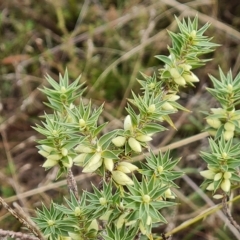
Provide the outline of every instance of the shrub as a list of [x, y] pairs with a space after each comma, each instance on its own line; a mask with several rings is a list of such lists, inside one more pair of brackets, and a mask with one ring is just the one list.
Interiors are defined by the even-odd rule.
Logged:
[[[56, 178], [64, 175], [67, 179], [70, 194], [65, 199], [65, 204], [59, 204], [52, 202], [50, 207], [43, 206], [36, 210], [35, 225], [20, 217], [0, 198], [2, 204], [16, 217], [39, 239], [78, 240], [82, 239], [129, 240], [144, 238], [149, 239], [154, 239], [153, 228], [161, 224], [168, 224], [161, 209], [174, 207], [177, 203], [174, 188], [182, 188], [173, 181], [182, 177], [184, 173], [175, 169], [181, 158], [174, 159], [170, 157], [170, 151], [154, 153], [148, 143], [153, 139], [154, 134], [167, 130], [162, 122], [167, 122], [170, 126], [175, 127], [170, 115], [180, 110], [189, 111], [177, 102], [181, 88], [192, 87], [200, 80], [192, 71], [205, 64], [209, 59], [199, 57], [214, 50], [218, 45], [211, 42], [211, 38], [203, 35], [210, 24], [205, 25], [199, 29], [197, 16], [193, 20], [185, 19], [181, 22], [176, 18], [180, 33], [169, 32], [173, 44], [168, 48], [169, 56], [159, 55], [155, 57], [165, 64], [152, 76], [142, 75], [142, 79], [138, 81], [141, 86], [142, 93], [138, 95], [132, 92], [132, 99], [129, 99], [126, 109], [127, 115], [124, 119], [122, 128], [103, 133], [107, 123], [99, 124], [98, 120], [101, 115], [104, 105], [97, 108], [92, 105], [90, 100], [86, 103], [81, 99], [85, 89], [84, 84], [79, 84], [80, 77], [74, 81], [70, 83], [67, 70], [64, 75], [59, 75], [59, 83], [47, 75], [50, 88], [46, 87], [40, 90], [47, 96], [48, 101], [46, 105], [52, 110], [52, 114], [45, 114], [41, 125], [37, 125], [33, 128], [44, 136], [38, 143], [39, 153], [46, 159], [42, 166], [47, 170], [57, 166], [58, 170]], [[208, 169], [200, 172], [205, 179], [203, 183], [207, 190], [213, 192], [213, 198], [222, 199], [226, 214], [233, 225], [238, 229], [240, 228], [230, 215], [227, 203], [227, 199], [233, 188], [237, 188], [240, 178], [238, 173], [240, 152], [239, 143], [235, 143], [234, 137], [238, 135], [240, 128], [240, 111], [236, 110], [239, 103], [240, 74], [234, 80], [230, 71], [226, 77], [220, 68], [220, 79], [210, 76], [214, 87], [206, 89], [219, 101], [220, 108], [212, 108], [205, 118], [209, 126], [206, 130], [214, 137], [209, 138], [210, 152], [201, 152], [201, 156], [207, 164]], [[96, 174], [101, 177], [101, 181], [97, 186], [92, 184], [92, 192], [85, 191], [79, 196], [76, 182], [71, 169], [73, 165], [81, 167], [83, 173]], [[36, 238], [11, 232], [6, 233], [2, 230], [1, 236], [9, 234], [24, 239], [34, 239]], [[143, 155], [145, 160], [141, 162], [133, 161], [137, 155]], [[166, 239], [170, 233], [160, 235], [158, 239]]]

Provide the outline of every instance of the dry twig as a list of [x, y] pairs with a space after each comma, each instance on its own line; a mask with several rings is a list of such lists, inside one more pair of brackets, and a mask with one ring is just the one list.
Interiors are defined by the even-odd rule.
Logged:
[[[33, 226], [29, 223], [22, 217], [13, 209], [5, 202], [3, 198], [0, 197], [0, 204], [12, 215], [20, 222], [26, 227], [30, 230], [29, 231], [33, 233], [37, 238], [41, 240], [45, 240], [40, 231], [34, 226]], [[1, 237], [1, 233], [0, 231], [0, 235]], [[20, 233], [24, 235], [26, 234]], [[8, 230], [7, 232], [9, 232]], [[24, 239], [23, 237], [22, 239]]]
[[5, 230], [0, 229], [0, 240], [2, 236], [3, 237], [7, 237], [8, 236], [12, 238], [19, 238], [23, 240], [36, 240], [40, 239], [36, 237], [31, 235], [26, 234], [21, 232], [17, 232]]
[[227, 198], [227, 194], [223, 193], [223, 197], [224, 196], [222, 200], [223, 209], [226, 216], [232, 225], [240, 232], [240, 227], [236, 221], [234, 219], [231, 214], [230, 210], [228, 206]]
[[73, 174], [71, 168], [68, 170], [67, 179], [67, 185], [70, 192], [71, 190], [74, 194], [77, 200], [78, 199], [79, 201], [79, 196], [78, 191], [77, 184]]

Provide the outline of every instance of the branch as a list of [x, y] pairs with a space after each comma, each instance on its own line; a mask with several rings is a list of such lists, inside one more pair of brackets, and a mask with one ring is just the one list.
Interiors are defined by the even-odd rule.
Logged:
[[224, 196], [222, 200], [223, 209], [226, 216], [232, 225], [240, 232], [240, 227], [237, 222], [236, 222], [232, 216], [228, 205], [227, 198], [227, 194], [225, 193], [223, 193], [223, 197]]
[[21, 232], [17, 232], [11, 231], [0, 229], [0, 235], [0, 239], [2, 239], [1, 237], [6, 237], [8, 236], [12, 238], [19, 238], [23, 240], [39, 240], [39, 238], [31, 235], [26, 234]]
[[[4, 208], [20, 222], [26, 227], [30, 230], [29, 231], [33, 233], [37, 238], [37, 239], [44, 240], [45, 240], [40, 231], [36, 227], [31, 224], [25, 219], [21, 216], [5, 202], [3, 198], [0, 197], [0, 204], [2, 204]], [[28, 236], [28, 235], [21, 233], [19, 233], [27, 236]], [[7, 231], [5, 232], [9, 232], [11, 231]], [[1, 237], [1, 233], [0, 235]]]
[[72, 172], [71, 168], [69, 168], [67, 175], [67, 185], [70, 192], [72, 191], [74, 194], [77, 200], [79, 200], [78, 190], [76, 181]]

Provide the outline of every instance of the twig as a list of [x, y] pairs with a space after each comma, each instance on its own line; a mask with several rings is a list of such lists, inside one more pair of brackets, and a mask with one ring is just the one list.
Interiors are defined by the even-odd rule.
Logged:
[[225, 193], [223, 193], [223, 197], [224, 196], [222, 200], [223, 209], [226, 216], [232, 225], [240, 232], [240, 227], [236, 221], [234, 219], [231, 214], [230, 210], [228, 206], [227, 199], [227, 194]]
[[30, 224], [23, 218], [13, 209], [5, 202], [3, 198], [0, 197], [0, 204], [2, 204], [5, 209], [10, 213], [20, 222], [32, 232], [37, 238], [41, 240], [45, 240], [42, 236], [39, 230], [35, 227]]
[[73, 174], [71, 168], [68, 170], [67, 179], [67, 185], [70, 192], [72, 191], [74, 194], [77, 200], [78, 199], [79, 201], [79, 196], [78, 191], [77, 184]]
[[36, 237], [31, 235], [26, 234], [21, 232], [17, 232], [11, 231], [0, 229], [0, 237], [6, 237], [8, 236], [12, 238], [19, 238], [25, 240], [37, 240], [40, 239]]
[[[22, 198], [26, 198], [34, 195], [39, 194], [43, 192], [45, 192], [52, 189], [56, 189], [63, 186], [66, 186], [67, 182], [67, 180], [65, 179], [57, 182], [46, 184], [48, 185], [38, 187], [38, 188], [27, 191], [18, 195], [13, 196], [6, 198], [5, 197], [5, 202], [9, 203], [10, 202], [15, 201]], [[92, 175], [85, 175], [81, 174], [75, 177], [76, 181], [82, 181], [82, 180], [90, 178]], [[0, 173], [0, 179], [4, 177], [2, 176], [1, 175], [1, 171]]]

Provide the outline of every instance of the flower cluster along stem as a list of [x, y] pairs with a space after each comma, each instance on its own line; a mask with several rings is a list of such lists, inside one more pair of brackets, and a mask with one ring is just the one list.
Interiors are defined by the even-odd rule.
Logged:
[[[53, 109], [53, 114], [45, 114], [45, 120], [43, 126], [37, 125], [33, 128], [45, 137], [38, 141], [39, 154], [46, 158], [43, 167], [47, 170], [57, 165], [59, 170], [57, 176], [67, 175], [67, 184], [70, 191], [70, 199], [65, 198], [66, 206], [53, 203], [47, 208], [43, 203], [42, 210], [38, 209], [34, 221], [49, 240], [62, 239], [73, 240], [86, 239], [129, 240], [140, 239], [141, 235], [145, 235], [149, 240], [154, 238], [152, 231], [154, 225], [167, 222], [160, 210], [164, 208], [176, 206], [174, 188], [178, 187], [174, 181], [183, 175], [183, 171], [176, 171], [176, 167], [181, 158], [174, 159], [170, 158], [170, 151], [154, 153], [151, 149], [149, 143], [154, 135], [168, 129], [161, 123], [166, 122], [174, 128], [170, 115], [180, 110], [189, 111], [176, 101], [181, 97], [176, 94], [184, 87], [192, 86], [200, 79], [190, 70], [205, 64], [208, 59], [199, 59], [198, 56], [213, 51], [217, 44], [210, 42], [211, 38], [202, 35], [210, 25], [206, 24], [199, 30], [196, 16], [193, 21], [189, 18], [181, 22], [176, 18], [180, 33], [169, 33], [172, 40], [172, 47], [168, 48], [169, 56], [159, 55], [155, 57], [163, 62], [163, 67], [159, 69], [159, 75], [148, 76], [142, 73], [143, 80], [137, 80], [141, 86], [141, 93], [136, 94], [132, 91], [132, 99], [128, 99], [128, 103], [126, 108], [127, 114], [124, 119], [122, 128], [103, 133], [106, 123], [99, 125], [99, 118], [103, 109], [103, 105], [97, 108], [92, 107], [91, 101], [85, 103], [81, 98], [83, 90], [78, 78], [70, 84], [67, 71], [59, 77], [59, 84], [48, 75], [47, 79], [52, 88], [44, 88], [40, 90], [47, 96], [49, 101], [48, 106]], [[72, 172], [73, 164], [82, 168], [82, 173], [95, 173], [100, 176], [101, 180], [98, 186], [92, 184], [92, 192], [84, 191], [79, 198], [76, 182]], [[229, 189], [231, 173], [227, 171], [221, 183], [222, 189]], [[145, 150], [149, 150], [149, 155], [145, 157], [145, 162], [134, 163], [134, 157], [141, 155]], [[218, 171], [216, 174], [223, 176]], [[228, 124], [227, 129], [232, 127]]]

